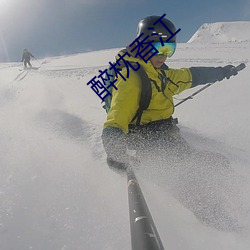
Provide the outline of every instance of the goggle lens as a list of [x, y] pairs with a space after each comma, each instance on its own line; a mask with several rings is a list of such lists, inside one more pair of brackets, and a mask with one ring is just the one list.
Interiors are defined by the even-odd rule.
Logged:
[[172, 43], [164, 42], [166, 43], [157, 42], [155, 43], [153, 43], [153, 45], [158, 51], [158, 53], [154, 56], [161, 57], [170, 57], [174, 54], [176, 47], [176, 43]]

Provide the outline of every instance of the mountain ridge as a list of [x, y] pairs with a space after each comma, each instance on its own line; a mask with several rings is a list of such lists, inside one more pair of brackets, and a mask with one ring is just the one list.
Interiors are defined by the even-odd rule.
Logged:
[[250, 42], [250, 32], [248, 32], [250, 29], [250, 21], [236, 21], [232, 22], [222, 22], [208, 23], [204, 23], [193, 35], [189, 40], [187, 43], [199, 42], [200, 43], [217, 43], [238, 42]]

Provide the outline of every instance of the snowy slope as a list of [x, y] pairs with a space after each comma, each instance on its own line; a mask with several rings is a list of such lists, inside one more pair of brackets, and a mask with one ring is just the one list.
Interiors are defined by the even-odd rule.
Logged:
[[197, 42], [206, 43], [216, 43], [237, 42], [241, 42], [250, 41], [250, 22], [247, 22], [239, 21], [237, 22], [227, 22], [207, 23], [203, 24], [191, 38], [188, 42], [189, 43]]
[[[118, 49], [111, 49], [68, 56], [42, 59], [32, 62], [35, 67], [41, 66], [38, 70], [20, 71], [20, 63], [0, 64], [0, 201], [0, 249], [6, 250], [17, 249], [55, 250], [100, 249], [105, 250], [130, 249], [130, 238], [126, 178], [119, 176], [108, 169], [105, 163], [105, 155], [100, 139], [105, 113], [101, 107], [99, 98], [86, 84], [94, 76], [98, 75], [98, 70], [107, 68], [108, 62], [113, 61]], [[219, 152], [228, 157], [232, 166], [241, 176], [250, 179], [250, 129], [248, 125], [250, 121], [248, 106], [250, 87], [249, 81], [250, 67], [249, 63], [250, 43], [221, 44], [180, 44], [175, 55], [168, 63], [170, 67], [213, 66], [230, 64], [237, 65], [244, 61], [248, 67], [237, 76], [227, 81], [217, 83], [176, 109], [176, 112], [184, 135], [194, 147]], [[142, 178], [140, 180], [145, 196], [166, 249], [205, 250], [247, 250], [250, 246], [249, 229], [242, 234], [220, 232], [202, 225], [193, 215], [171, 196], [167, 188], [160, 187]], [[243, 194], [245, 198], [244, 207], [250, 208], [249, 190], [245, 189]], [[183, 98], [199, 88], [187, 91], [177, 98]], [[250, 229], [250, 222], [244, 217], [246, 227]]]

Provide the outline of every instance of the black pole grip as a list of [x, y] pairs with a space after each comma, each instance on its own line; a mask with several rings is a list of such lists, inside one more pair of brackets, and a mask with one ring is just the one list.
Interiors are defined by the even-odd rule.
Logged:
[[235, 67], [236, 70], [239, 71], [243, 70], [246, 66], [245, 63], [242, 63]]

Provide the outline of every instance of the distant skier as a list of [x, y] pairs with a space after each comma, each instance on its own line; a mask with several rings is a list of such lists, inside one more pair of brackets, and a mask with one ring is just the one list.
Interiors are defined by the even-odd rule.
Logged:
[[[113, 81], [117, 89], [113, 88], [110, 106], [102, 134], [103, 145], [107, 155], [107, 164], [113, 170], [126, 172], [126, 168], [133, 163], [130, 156], [125, 153], [127, 149], [136, 150], [136, 161], [141, 162], [138, 171], [143, 171], [151, 179], [158, 170], [161, 179], [167, 182], [173, 195], [196, 215], [198, 219], [221, 230], [234, 230], [238, 227], [236, 219], [229, 217], [223, 206], [220, 186], [227, 185], [226, 177], [232, 173], [228, 160], [220, 154], [198, 151], [191, 147], [182, 136], [176, 122], [172, 117], [174, 110], [173, 96], [178, 94], [189, 88], [208, 83], [213, 83], [238, 74], [237, 69], [232, 65], [221, 67], [195, 67], [176, 69], [169, 68], [164, 62], [174, 54], [176, 46], [176, 29], [173, 23], [162, 16], [149, 16], [139, 22], [135, 41], [119, 53], [115, 58], [122, 63], [130, 62], [117, 75], [117, 82]], [[143, 78], [133, 69], [138, 68], [138, 64], [146, 73], [146, 79], [149, 78], [151, 87], [146, 90], [151, 100], [145, 111], [141, 103], [143, 97], [141, 93], [147, 81]], [[160, 52], [156, 54], [149, 51], [151, 44]], [[130, 74], [127, 78], [128, 68]]]
[[32, 52], [30, 52], [25, 48], [24, 48], [22, 56], [22, 58], [21, 62], [24, 62], [24, 67], [26, 68], [28, 63], [29, 67], [33, 67], [32, 66], [30, 62], [32, 56], [34, 59], [34, 56], [30, 53]]

